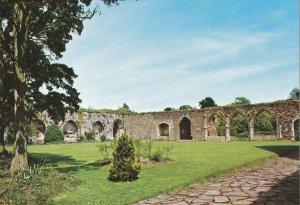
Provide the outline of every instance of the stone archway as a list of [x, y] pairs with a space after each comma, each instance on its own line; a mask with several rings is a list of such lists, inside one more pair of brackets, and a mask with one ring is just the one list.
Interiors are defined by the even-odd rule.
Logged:
[[299, 119], [296, 119], [293, 123], [293, 127], [294, 137], [295, 141], [299, 141], [300, 136]]
[[233, 115], [230, 121], [230, 136], [239, 140], [248, 140], [250, 136], [249, 133], [248, 121], [245, 116], [240, 113], [237, 113]]
[[169, 125], [166, 123], [162, 123], [158, 125], [159, 137], [161, 138], [168, 139], [169, 137]]
[[66, 122], [63, 127], [64, 139], [65, 141], [72, 142], [76, 142], [77, 140], [78, 127], [76, 123], [72, 120], [70, 120]]
[[120, 136], [124, 131], [122, 121], [119, 119], [118, 119], [114, 121], [113, 130], [113, 138], [116, 138]]
[[209, 118], [207, 126], [208, 130], [208, 140], [226, 140], [226, 125], [225, 121], [221, 116], [217, 114], [214, 114]]
[[34, 124], [36, 128], [36, 132], [32, 137], [32, 142], [35, 143], [44, 143], [45, 135], [44, 135], [46, 130], [46, 126], [43, 121], [42, 121], [38, 119], [36, 120], [34, 120]]
[[92, 130], [95, 134], [95, 139], [98, 140], [100, 139], [101, 134], [103, 134], [104, 128], [103, 122], [102, 124], [100, 121], [96, 121], [98, 122], [93, 123], [92, 128]]
[[179, 124], [180, 138], [182, 140], [190, 140], [192, 139], [191, 132], [191, 122], [187, 117], [183, 117], [180, 122]]
[[275, 118], [270, 112], [263, 110], [256, 115], [254, 119], [254, 139], [257, 140], [277, 140], [277, 136], [276, 132], [277, 128], [277, 123]]

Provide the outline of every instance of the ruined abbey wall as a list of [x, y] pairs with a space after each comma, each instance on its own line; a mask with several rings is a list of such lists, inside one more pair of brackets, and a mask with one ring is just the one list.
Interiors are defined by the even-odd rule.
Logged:
[[[233, 118], [238, 114], [244, 116], [247, 122], [248, 128], [248, 135], [250, 140], [265, 140], [288, 139], [294, 139], [294, 123], [299, 117], [299, 101], [281, 101], [278, 102], [248, 105], [243, 105], [216, 107], [202, 109], [164, 112], [154, 112], [131, 114], [97, 113], [81, 112], [79, 113], [67, 114], [64, 121], [59, 123], [65, 135], [65, 140], [71, 142], [76, 142], [79, 136], [91, 131], [96, 131], [98, 138], [102, 134], [106, 135], [109, 140], [119, 136], [126, 130], [129, 134], [135, 138], [157, 140], [178, 140], [182, 139], [189, 140], [231, 140], [230, 124]], [[276, 135], [272, 136], [255, 135], [254, 124], [255, 118], [263, 111], [270, 113], [274, 118], [276, 122]], [[43, 113], [39, 118], [44, 123], [46, 128], [52, 122], [47, 113]], [[223, 135], [218, 136], [215, 123], [222, 120], [224, 131]]]

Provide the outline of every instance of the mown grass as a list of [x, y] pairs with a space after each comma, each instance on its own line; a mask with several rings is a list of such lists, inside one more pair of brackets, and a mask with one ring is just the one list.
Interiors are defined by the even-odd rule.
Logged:
[[181, 187], [196, 181], [202, 181], [210, 177], [218, 175], [240, 167], [254, 163], [258, 161], [291, 151], [299, 150], [299, 143], [287, 141], [265, 142], [196, 142], [183, 141], [179, 142], [154, 142], [154, 148], [158, 146], [169, 145], [175, 147], [170, 154], [170, 158], [174, 160], [164, 164], [153, 164], [143, 165], [139, 180], [132, 182], [125, 182], [115, 183], [107, 180], [109, 166], [99, 166], [95, 162], [101, 158], [96, 143], [67, 144], [55, 145], [37, 145], [29, 146], [28, 150], [33, 157], [47, 159], [50, 166], [57, 168], [61, 172], [67, 172], [75, 175], [82, 182], [72, 191], [66, 191], [48, 200], [48, 203], [55, 204], [128, 204], [177, 188]]

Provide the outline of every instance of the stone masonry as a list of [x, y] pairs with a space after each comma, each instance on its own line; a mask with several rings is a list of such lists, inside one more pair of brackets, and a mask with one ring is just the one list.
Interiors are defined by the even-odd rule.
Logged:
[[[70, 114], [66, 114], [65, 121], [58, 123], [64, 132], [66, 141], [72, 142], [76, 142], [80, 135], [94, 130], [98, 139], [101, 134], [105, 134], [109, 140], [119, 136], [125, 129], [129, 134], [135, 138], [157, 140], [212, 140], [231, 140], [230, 127], [231, 121], [238, 113], [245, 117], [248, 123], [249, 136], [249, 140], [291, 139], [295, 139], [294, 122], [299, 119], [299, 101], [293, 101], [289, 100], [270, 103], [216, 107], [201, 109], [165, 112], [134, 113], [130, 114], [98, 113], [82, 112]], [[255, 136], [254, 129], [254, 120], [263, 111], [270, 113], [274, 118], [276, 122], [276, 136]], [[209, 136], [209, 128], [212, 122], [211, 117], [218, 116], [225, 124], [225, 132], [224, 136]], [[46, 127], [53, 122], [46, 112], [37, 117]], [[168, 130], [161, 131], [161, 127]], [[162, 135], [161, 133], [168, 133]], [[164, 126], [159, 125], [164, 124]]]

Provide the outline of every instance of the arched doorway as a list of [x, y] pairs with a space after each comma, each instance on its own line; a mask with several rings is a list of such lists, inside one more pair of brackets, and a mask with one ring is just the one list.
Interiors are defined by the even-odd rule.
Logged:
[[300, 135], [299, 124], [299, 119], [295, 120], [293, 124], [294, 126], [294, 137], [296, 141], [299, 141], [300, 136], [298, 135]]
[[77, 137], [78, 127], [76, 123], [74, 121], [70, 120], [68, 122], [67, 121], [63, 127], [63, 131], [64, 135], [66, 141], [71, 142], [75, 142], [77, 141]]
[[230, 135], [234, 138], [238, 140], [248, 140], [249, 138], [249, 133], [248, 122], [246, 118], [241, 114], [237, 113], [231, 118], [230, 125]]
[[181, 121], [180, 122], [179, 126], [180, 132], [180, 139], [185, 140], [190, 140], [192, 139], [191, 132], [191, 122], [187, 117], [183, 117]]
[[92, 126], [92, 130], [95, 134], [95, 139], [98, 140], [100, 139], [100, 137], [104, 130], [104, 125], [99, 121], [95, 122]]
[[119, 119], [118, 119], [114, 121], [113, 132], [113, 138], [119, 137], [123, 132], [123, 128], [122, 121]]
[[34, 123], [36, 127], [36, 132], [32, 137], [32, 142], [35, 143], [43, 143], [44, 141], [45, 136], [44, 134], [46, 130], [46, 125], [42, 122], [44, 121], [39, 120], [35, 120]]
[[226, 133], [225, 126], [225, 121], [222, 117], [217, 114], [215, 114], [211, 116], [208, 121], [208, 140], [225, 140], [225, 131]]
[[255, 117], [254, 122], [254, 139], [259, 140], [275, 140], [277, 139], [276, 130], [277, 125], [274, 116], [270, 113], [266, 111], [262, 111]]
[[169, 125], [165, 123], [162, 123], [158, 125], [159, 135], [159, 137], [163, 138], [167, 138], [168, 140], [169, 134]]

